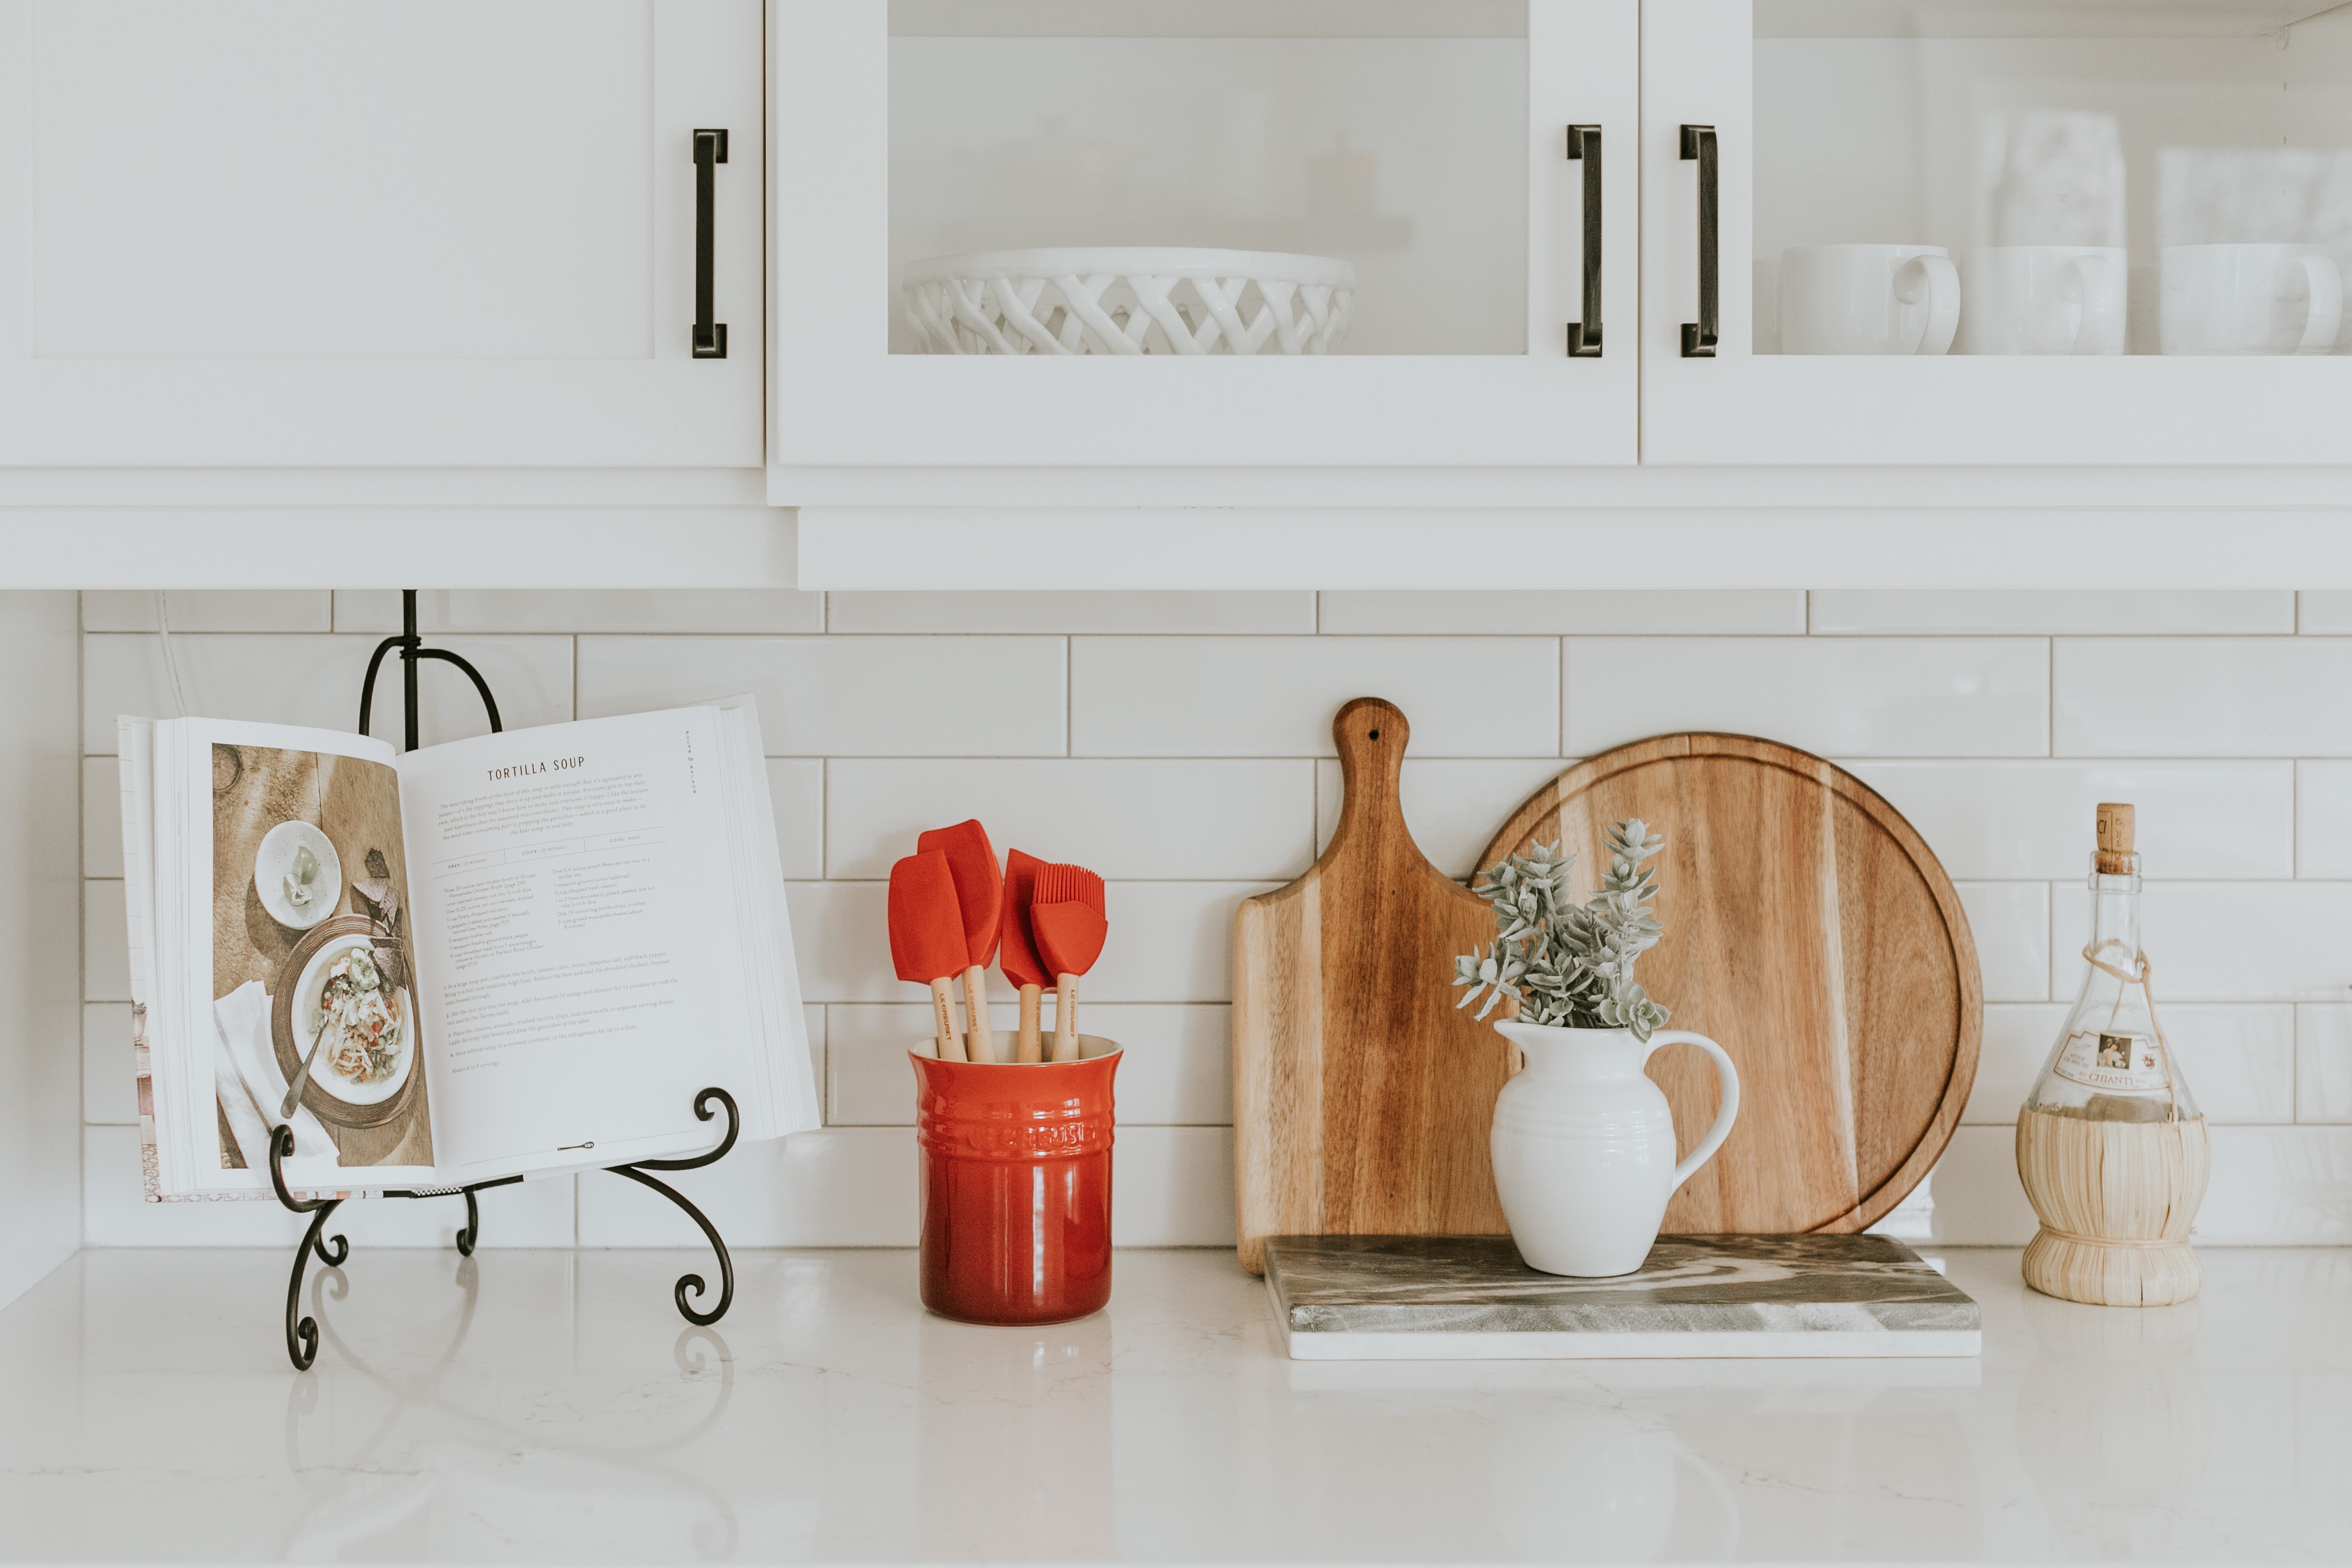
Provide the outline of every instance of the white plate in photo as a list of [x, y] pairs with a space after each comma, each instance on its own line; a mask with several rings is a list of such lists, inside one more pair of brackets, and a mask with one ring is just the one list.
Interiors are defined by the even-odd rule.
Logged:
[[[291, 819], [272, 828], [262, 841], [256, 856], [253, 883], [265, 909], [275, 921], [296, 931], [309, 929], [333, 915], [340, 904], [342, 883], [339, 856], [328, 837], [316, 825]], [[284, 882], [294, 867], [299, 848], [308, 847], [319, 862], [319, 873], [310, 886], [310, 900], [298, 907], [288, 901]]]
[[[391, 994], [397, 998], [398, 1017], [394, 1034], [397, 1054], [390, 1071], [369, 1082], [358, 1082], [337, 1069], [329, 1051], [322, 1051], [313, 1064], [310, 1081], [338, 1101], [353, 1105], [373, 1105], [396, 1095], [412, 1071], [415, 1055], [414, 1004], [408, 988], [396, 987]], [[317, 1040], [321, 1021], [320, 998], [330, 969], [338, 958], [356, 948], [373, 947], [371, 936], [356, 934], [330, 939], [310, 957], [296, 985], [292, 1015], [298, 1021], [297, 1044], [301, 1054], [307, 1056]]]

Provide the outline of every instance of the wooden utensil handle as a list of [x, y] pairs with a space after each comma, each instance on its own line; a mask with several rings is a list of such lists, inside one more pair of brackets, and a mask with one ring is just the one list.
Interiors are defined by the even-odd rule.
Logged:
[[1057, 1011], [1055, 1039], [1051, 1060], [1057, 1062], [1077, 1061], [1079, 1056], [1076, 1020], [1077, 976], [1065, 973], [1056, 976]]
[[929, 986], [934, 1005], [937, 1055], [940, 1061], [964, 1061], [968, 1059], [955, 1029], [951, 1005], [950, 977], [940, 977], [930, 981]]
[[988, 1019], [985, 992], [985, 969], [980, 966], [971, 966], [963, 974], [969, 1060], [977, 1062], [995, 1063], [998, 1060], [992, 1029]]
[[1027, 983], [1020, 988], [1020, 1025], [1015, 1061], [1024, 1063], [1035, 1063], [1041, 1061], [1041, 1030], [1040, 1025], [1042, 986]]

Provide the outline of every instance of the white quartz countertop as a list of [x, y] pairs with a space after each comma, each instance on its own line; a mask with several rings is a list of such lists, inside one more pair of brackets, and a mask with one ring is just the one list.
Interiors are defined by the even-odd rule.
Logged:
[[1223, 1251], [1123, 1251], [1106, 1312], [1047, 1331], [975, 1329], [921, 1312], [910, 1251], [740, 1253], [734, 1309], [715, 1329], [687, 1326], [670, 1303], [672, 1279], [709, 1260], [689, 1253], [362, 1250], [341, 1270], [310, 1270], [324, 1340], [314, 1371], [293, 1374], [281, 1345], [284, 1252], [87, 1250], [0, 1315], [0, 1558], [21, 1560], [615, 1562], [1055, 1560], [2344, 1560], [2352, 1554], [2352, 1251], [2210, 1249], [2200, 1301], [2143, 1312], [2085, 1308], [2031, 1294], [2008, 1249], [1932, 1253], [1983, 1306], [1984, 1354], [1975, 1360], [1307, 1364], [1281, 1355], [1263, 1287]]

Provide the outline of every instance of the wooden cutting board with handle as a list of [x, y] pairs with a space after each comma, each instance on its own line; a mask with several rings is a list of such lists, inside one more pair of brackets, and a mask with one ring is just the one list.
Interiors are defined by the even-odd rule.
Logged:
[[[1602, 831], [1612, 821], [1638, 817], [1664, 836], [1655, 910], [1665, 935], [1639, 962], [1641, 983], [1672, 1012], [1670, 1026], [1709, 1035], [1735, 1060], [1741, 1081], [1741, 1114], [1725, 1145], [1673, 1197], [1663, 1224], [1666, 1233], [1857, 1232], [1880, 1219], [1921, 1182], [1950, 1140], [1974, 1080], [1981, 1026], [1981, 980], [1969, 925], [1950, 881], [1918, 833], [1877, 793], [1826, 760], [1776, 742], [1694, 732], [1621, 747], [1570, 768], [1520, 806], [1486, 849], [1481, 868], [1543, 841], [1577, 852], [1574, 896], [1587, 897], [1602, 870]], [[1671, 1103], [1683, 1155], [1710, 1126], [1719, 1092], [1710, 1063], [1697, 1051], [1664, 1048], [1647, 1068]]]
[[1454, 1009], [1454, 956], [1491, 940], [1495, 925], [1486, 904], [1426, 861], [1405, 829], [1398, 787], [1410, 729], [1400, 709], [1376, 698], [1358, 698], [1342, 707], [1333, 727], [1345, 784], [1341, 817], [1325, 852], [1297, 882], [1243, 903], [1235, 915], [1233, 962], [1237, 1217], [1241, 1261], [1261, 1272], [1263, 1239], [1282, 1234], [1495, 1234], [1505, 1230], [1486, 1142], [1496, 1093], [1517, 1066], [1517, 1051], [1490, 1027]]

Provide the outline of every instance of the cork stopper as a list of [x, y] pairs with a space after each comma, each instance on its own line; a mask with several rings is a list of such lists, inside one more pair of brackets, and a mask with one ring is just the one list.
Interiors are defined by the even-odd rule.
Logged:
[[2127, 875], [2132, 873], [2136, 827], [2134, 807], [2128, 803], [2105, 802], [2096, 806], [2096, 843], [2095, 870], [2102, 874]]

